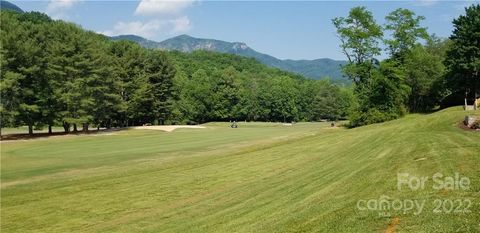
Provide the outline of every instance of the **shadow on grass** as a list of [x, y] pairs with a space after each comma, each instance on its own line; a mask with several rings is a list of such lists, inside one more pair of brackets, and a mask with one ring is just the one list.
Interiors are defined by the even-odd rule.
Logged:
[[80, 135], [85, 135], [98, 134], [112, 132], [116, 132], [125, 130], [129, 129], [126, 127], [122, 127], [124, 128], [117, 128], [94, 130], [83, 131], [71, 132], [54, 132], [50, 133], [46, 132], [39, 133], [35, 133], [31, 135], [27, 133], [17, 133], [2, 135], [0, 136], [0, 140], [3, 141], [24, 140], [43, 138], [54, 136]]

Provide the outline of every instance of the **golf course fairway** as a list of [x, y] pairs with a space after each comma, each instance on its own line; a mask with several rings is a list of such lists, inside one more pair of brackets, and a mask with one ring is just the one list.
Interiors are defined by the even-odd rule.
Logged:
[[[228, 123], [209, 123], [202, 129], [178, 129], [172, 132], [149, 130], [125, 130], [108, 133], [79, 136], [68, 136], [19, 141], [6, 141], [1, 143], [1, 232], [331, 232], [480, 232], [480, 132], [463, 130], [458, 125], [466, 113], [459, 106], [430, 114], [414, 114], [390, 122], [351, 129], [331, 127], [329, 123], [301, 123], [290, 125], [271, 123], [239, 123], [237, 129], [230, 128]], [[442, 178], [459, 176], [469, 179], [466, 189], [435, 188], [432, 176], [441, 174]], [[424, 187], [415, 189], [405, 185], [398, 187], [398, 174], [407, 174], [411, 177], [427, 177]], [[390, 203], [402, 204], [399, 209], [380, 210], [366, 207], [367, 201], [383, 199]], [[406, 208], [407, 200], [425, 203], [422, 209]]]

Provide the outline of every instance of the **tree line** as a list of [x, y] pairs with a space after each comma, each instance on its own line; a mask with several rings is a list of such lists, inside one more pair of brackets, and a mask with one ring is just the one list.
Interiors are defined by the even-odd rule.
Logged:
[[[0, 63], [1, 67], [0, 94], [0, 128], [28, 125], [30, 135], [35, 128], [48, 127], [50, 133], [53, 126], [63, 126], [65, 132], [87, 130], [91, 127], [122, 127], [147, 124], [196, 124], [211, 121], [245, 120], [250, 121], [276, 121], [280, 122], [348, 119], [353, 127], [395, 119], [409, 112], [427, 112], [439, 108], [463, 103], [463, 96], [473, 100], [480, 91], [480, 83], [478, 73], [480, 69], [480, 27], [480, 5], [474, 5], [465, 9], [466, 13], [453, 21], [454, 30], [449, 39], [441, 39], [428, 33], [426, 28], [420, 25], [424, 18], [407, 9], [397, 9], [386, 16], [384, 25], [378, 25], [370, 11], [363, 7], [352, 8], [348, 16], [332, 19], [340, 39], [342, 50], [349, 62], [343, 68], [343, 73], [353, 81], [353, 87], [338, 86], [326, 80], [310, 80], [298, 75], [267, 67], [250, 58], [204, 51], [185, 53], [146, 49], [132, 42], [124, 41], [112, 41], [100, 34], [84, 30], [77, 25], [59, 20], [53, 20], [46, 15], [38, 12], [20, 13], [2, 10], [0, 15], [2, 24], [0, 28]], [[385, 50], [389, 57], [380, 61], [376, 58]]]
[[[347, 17], [339, 17], [332, 20], [341, 42], [340, 46], [349, 63], [343, 67], [344, 74], [354, 82], [354, 101], [349, 116], [351, 126], [358, 126], [395, 119], [402, 116], [408, 112], [427, 112], [443, 107], [462, 104], [464, 97], [473, 101], [480, 93], [480, 83], [478, 73], [480, 69], [480, 23], [480, 5], [473, 5], [465, 9], [466, 13], [453, 21], [454, 30], [449, 39], [441, 39], [433, 35], [429, 35], [426, 27], [422, 27], [421, 23], [425, 18], [407, 9], [398, 9], [385, 16], [385, 25], [379, 25], [375, 20], [371, 12], [364, 7], [356, 7], [351, 9]], [[384, 49], [389, 56], [380, 62], [377, 58], [381, 54]]]
[[176, 51], [167, 53], [177, 67], [176, 83], [178, 100], [173, 108], [175, 119], [186, 119], [201, 123], [211, 121], [239, 120], [256, 121], [279, 121], [283, 122], [300, 121], [314, 121], [322, 119], [335, 120], [346, 117], [350, 102], [353, 97], [350, 89], [338, 86], [327, 80], [310, 80], [297, 75], [264, 66], [252, 58], [246, 58], [228, 54], [222, 54], [203, 51], [196, 51], [192, 53], [181, 53]]
[[30, 135], [37, 128], [48, 127], [50, 134], [53, 126], [63, 126], [65, 132], [87, 130], [91, 127], [121, 127], [146, 124], [194, 124], [212, 121], [244, 120], [253, 121], [307, 121], [345, 118], [353, 96], [349, 88], [335, 85], [328, 81], [309, 80], [294, 74], [267, 67], [252, 59], [232, 55], [201, 51], [190, 53], [170, 52], [146, 49], [132, 42], [124, 41], [111, 41], [107, 37], [85, 30], [74, 24], [52, 19], [39, 12], [19, 13], [2, 10], [0, 15], [2, 24], [0, 30], [1, 47], [0, 114], [2, 127], [28, 126]]

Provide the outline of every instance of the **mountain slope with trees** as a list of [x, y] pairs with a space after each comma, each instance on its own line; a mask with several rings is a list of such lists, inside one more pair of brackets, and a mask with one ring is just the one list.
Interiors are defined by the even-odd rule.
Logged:
[[21, 13], [25, 13], [24, 12], [21, 8], [14, 4], [8, 1], [5, 1], [1, 0], [0, 3], [0, 9], [3, 10], [9, 10]]
[[184, 52], [190, 52], [198, 50], [205, 50], [238, 55], [255, 58], [262, 63], [269, 66], [296, 73], [314, 79], [319, 79], [330, 78], [333, 82], [346, 84], [350, 84], [349, 80], [343, 77], [341, 70], [341, 66], [345, 64], [345, 61], [338, 61], [326, 58], [311, 60], [282, 60], [266, 54], [260, 53], [251, 48], [244, 43], [240, 42], [229, 42], [218, 40], [197, 38], [186, 35], [181, 35], [159, 42], [152, 41], [135, 35], [122, 35], [118, 36], [110, 37], [114, 40], [127, 40], [136, 42], [146, 48], [170, 50], [176, 50]]

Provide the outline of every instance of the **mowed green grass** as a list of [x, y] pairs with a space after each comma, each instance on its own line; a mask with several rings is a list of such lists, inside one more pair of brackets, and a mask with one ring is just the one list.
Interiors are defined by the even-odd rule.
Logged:
[[[2, 128], [2, 135], [13, 134], [28, 134], [28, 127], [26, 126], [22, 126], [24, 127], [10, 128]], [[48, 127], [45, 127], [41, 129], [34, 129], [34, 133], [47, 133], [48, 131]], [[64, 129], [61, 127], [52, 127], [52, 132], [64, 132]]]
[[[331, 128], [328, 123], [302, 123], [291, 126], [269, 123], [240, 123], [238, 129], [230, 129], [227, 123], [206, 124], [207, 129], [182, 129], [169, 133], [157, 131], [137, 130], [120, 131], [112, 135], [55, 137], [46, 139], [1, 143], [1, 232], [322, 232], [379, 232], [394, 228], [398, 232], [480, 232], [480, 133], [460, 129], [456, 126], [466, 113], [459, 108], [452, 108], [428, 115], [411, 115], [395, 121], [353, 129]], [[397, 176], [398, 172], [430, 177], [437, 172], [452, 176], [456, 172], [469, 178], [471, 183], [468, 190], [434, 190], [429, 182], [424, 190], [397, 190]], [[427, 200], [422, 214], [415, 215], [411, 212], [391, 211], [386, 215], [375, 211], [362, 211], [357, 208], [358, 200], [378, 199], [383, 195], [396, 199]], [[473, 202], [468, 213], [433, 213], [435, 199], [468, 199]]]

